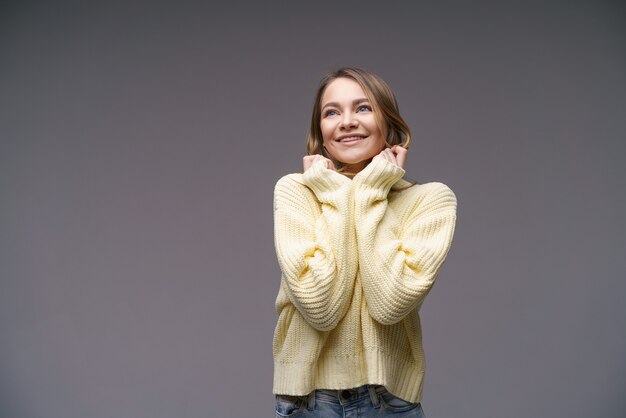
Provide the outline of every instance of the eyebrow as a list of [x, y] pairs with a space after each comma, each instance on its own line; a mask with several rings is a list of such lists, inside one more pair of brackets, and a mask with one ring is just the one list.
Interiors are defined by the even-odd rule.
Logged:
[[[359, 98], [352, 101], [352, 105], [356, 105], [359, 104], [363, 102], [367, 102], [370, 101], [366, 98]], [[330, 103], [326, 103], [322, 108], [322, 110], [327, 107], [340, 107], [339, 103], [335, 102], [328, 102]]]

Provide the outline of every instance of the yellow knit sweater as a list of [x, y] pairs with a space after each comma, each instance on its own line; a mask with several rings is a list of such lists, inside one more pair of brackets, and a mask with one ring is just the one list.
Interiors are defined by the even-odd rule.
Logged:
[[321, 160], [302, 174], [288, 174], [276, 183], [274, 198], [275, 247], [282, 274], [276, 307], [279, 316], [273, 339], [274, 371], [273, 392], [278, 394], [305, 395], [315, 389], [346, 389], [368, 384], [382, 384], [397, 397], [414, 402], [421, 401], [424, 371], [424, 357], [418, 311], [435, 280], [451, 245], [456, 219], [456, 199], [454, 193], [443, 183], [430, 183], [412, 186], [402, 179], [404, 170], [379, 156], [352, 179], [327, 168]]

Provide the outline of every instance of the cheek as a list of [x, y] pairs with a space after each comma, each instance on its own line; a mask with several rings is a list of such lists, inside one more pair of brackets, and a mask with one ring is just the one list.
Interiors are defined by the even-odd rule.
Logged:
[[323, 141], [326, 143], [328, 141], [332, 138], [333, 128], [331, 124], [327, 123], [322, 123], [320, 124], [320, 128], [322, 135]]
[[381, 129], [377, 127], [376, 131], [378, 139], [378, 141], [380, 144], [383, 149], [386, 145], [387, 141], [387, 130], [383, 128], [384, 129]]
[[386, 137], [386, 123], [383, 121], [374, 119], [372, 122], [371, 127], [379, 136]]

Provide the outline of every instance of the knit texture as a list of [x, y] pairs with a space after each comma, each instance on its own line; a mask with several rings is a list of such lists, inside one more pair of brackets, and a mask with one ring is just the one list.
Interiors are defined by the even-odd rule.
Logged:
[[352, 179], [326, 168], [324, 161], [319, 161], [302, 174], [289, 174], [278, 180], [274, 193], [275, 248], [282, 275], [276, 306], [278, 317], [273, 340], [274, 372], [273, 393], [303, 396], [316, 389], [346, 389], [368, 384], [382, 384], [394, 395], [412, 402], [422, 401], [424, 359], [418, 310], [435, 281], [451, 245], [456, 219], [456, 197], [448, 187], [440, 182], [412, 186], [402, 179], [404, 170], [380, 157], [376, 157]]

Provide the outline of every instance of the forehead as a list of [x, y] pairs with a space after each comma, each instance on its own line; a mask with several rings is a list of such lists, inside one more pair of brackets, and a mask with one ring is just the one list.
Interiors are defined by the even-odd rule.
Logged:
[[361, 86], [354, 80], [347, 78], [337, 78], [328, 84], [322, 97], [321, 104], [323, 106], [329, 102], [351, 102], [356, 99], [367, 99], [367, 96]]

